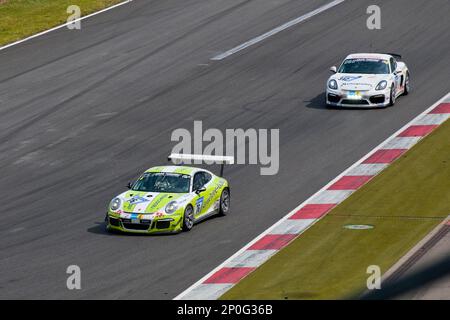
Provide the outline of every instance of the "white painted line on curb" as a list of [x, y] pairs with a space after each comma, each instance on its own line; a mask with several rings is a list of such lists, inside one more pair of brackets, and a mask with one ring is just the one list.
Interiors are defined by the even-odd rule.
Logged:
[[208, 300], [208, 297], [214, 296], [219, 297], [225, 293], [227, 291], [234, 285], [230, 284], [226, 283], [227, 284], [202, 284], [192, 290], [191, 294], [190, 299], [195, 300]]
[[309, 204], [334, 204], [342, 202], [344, 200], [350, 196], [354, 191], [355, 190], [323, 190], [323, 191], [319, 193], [308, 201]]
[[304, 21], [341, 3], [346, 0], [335, 0], [314, 10], [295, 19], [290, 21], [267, 32], [244, 43], [210, 59], [213, 60], [222, 60], [238, 52], [243, 50], [264, 40], [280, 32]]
[[[312, 203], [311, 200], [318, 197], [323, 192], [327, 193], [331, 190], [326, 190], [333, 184], [353, 170], [358, 166], [362, 164], [363, 161], [371, 156], [379, 150], [383, 148], [383, 146], [396, 137], [407, 128], [424, 115], [428, 113], [448, 98], [450, 102], [450, 92], [402, 127], [360, 159], [323, 187], [310, 197], [304, 201], [278, 221], [251, 241], [230, 257], [180, 294], [174, 298], [174, 300], [191, 299], [217, 299], [236, 284], [227, 284], [227, 287], [222, 287], [221, 290], [213, 290], [219, 284], [204, 284], [203, 282], [208, 279], [220, 269], [237, 260], [241, 261], [239, 256], [242, 254], [255, 243], [265, 236], [271, 233], [271, 232], [299, 210], [309, 203]], [[325, 216], [324, 214], [321, 218], [315, 220], [306, 228], [300, 233], [297, 237], [311, 227]], [[350, 190], [349, 195], [353, 192]], [[207, 286], [212, 286], [211, 288]]]
[[446, 121], [450, 116], [449, 114], [427, 114], [422, 117], [415, 122], [415, 125], [439, 125]]
[[384, 146], [383, 144], [383, 149], [408, 149], [410, 148], [418, 142], [421, 138], [422, 137], [396, 137], [392, 139], [390, 139]]
[[389, 164], [385, 163], [371, 163], [369, 164], [361, 164], [350, 171], [349, 170], [348, 175], [353, 176], [372, 176], [376, 175], [386, 168]]
[[304, 230], [317, 219], [297, 219], [295, 220], [285, 220], [270, 232], [270, 234], [299, 234]]
[[266, 261], [274, 254], [279, 250], [248, 250], [241, 255], [236, 257], [236, 258], [228, 263], [225, 267], [257, 267]]
[[38, 33], [28, 37], [6, 45], [2, 47], [0, 47], [0, 51], [4, 50], [10, 47], [20, 44], [29, 40], [33, 39], [51, 32], [62, 28], [75, 23], [102, 13], [113, 9], [131, 2], [134, 0], [127, 0], [112, 6], [106, 8], [88, 15], [84, 16], [80, 18], [61, 25], [52, 28]]

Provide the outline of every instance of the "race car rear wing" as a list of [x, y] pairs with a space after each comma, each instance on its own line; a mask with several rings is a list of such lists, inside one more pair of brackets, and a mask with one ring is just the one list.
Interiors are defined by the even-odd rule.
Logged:
[[176, 164], [183, 164], [183, 161], [197, 161], [208, 162], [209, 164], [213, 163], [222, 165], [221, 166], [220, 174], [221, 178], [223, 176], [224, 166], [226, 164], [234, 164], [234, 157], [230, 156], [216, 156], [210, 155], [190, 154], [179, 154], [173, 153], [168, 156], [168, 161], [170, 161], [179, 160], [180, 162]]
[[393, 56], [396, 60], [402, 61], [400, 60], [402, 60], [402, 56], [400, 54], [392, 53], [387, 53], [385, 54]]

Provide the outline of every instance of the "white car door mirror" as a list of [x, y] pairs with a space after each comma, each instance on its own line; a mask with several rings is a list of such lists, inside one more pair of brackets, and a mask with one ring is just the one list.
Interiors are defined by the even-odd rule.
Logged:
[[336, 66], [332, 66], [330, 69], [330, 70], [332, 73], [336, 73], [337, 71], [337, 70]]

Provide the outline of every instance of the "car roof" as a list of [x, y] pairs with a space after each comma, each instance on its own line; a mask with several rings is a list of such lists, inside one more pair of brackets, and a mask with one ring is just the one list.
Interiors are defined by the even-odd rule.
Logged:
[[392, 56], [388, 54], [376, 53], [354, 53], [347, 56], [346, 59], [362, 59], [366, 58], [371, 59], [376, 59], [389, 60]]
[[146, 172], [161, 172], [174, 173], [185, 174], [193, 176], [196, 172], [203, 171], [205, 171], [212, 174], [212, 173], [207, 170], [199, 168], [186, 166], [177, 166], [171, 165], [173, 166], [159, 166], [150, 168], [145, 171]]

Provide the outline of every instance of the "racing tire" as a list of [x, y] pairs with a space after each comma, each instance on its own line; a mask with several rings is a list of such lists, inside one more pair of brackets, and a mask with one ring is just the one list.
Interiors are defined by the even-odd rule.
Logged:
[[105, 225], [104, 226], [106, 232], [110, 233], [114, 233], [115, 230], [111, 230], [113, 229], [109, 228], [108, 213], [106, 213], [104, 220]]
[[109, 224], [106, 217], [105, 219], [105, 229], [103, 229], [107, 232], [106, 233], [110, 234], [114, 234], [116, 235], [121, 233], [120, 231], [113, 229], [109, 227]]
[[229, 213], [230, 207], [231, 198], [229, 189], [227, 188], [225, 188], [222, 192], [220, 199], [219, 208], [219, 215], [221, 216], [225, 216]]
[[408, 95], [411, 89], [410, 88], [410, 77], [408, 72], [407, 71], [406, 75], [404, 87], [404, 90], [403, 95]]
[[182, 230], [186, 232], [190, 231], [193, 227], [194, 223], [194, 210], [192, 206], [190, 205], [188, 205], [185, 209], [183, 217], [182, 226]]
[[393, 85], [391, 86], [390, 95], [389, 106], [394, 106], [395, 104], [395, 94], [394, 87]]

